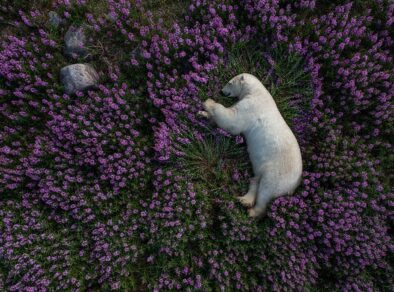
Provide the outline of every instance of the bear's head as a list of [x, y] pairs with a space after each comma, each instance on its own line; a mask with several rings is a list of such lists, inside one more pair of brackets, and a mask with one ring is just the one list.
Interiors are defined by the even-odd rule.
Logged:
[[260, 81], [254, 76], [250, 74], [246, 73], [243, 73], [238, 75], [233, 78], [225, 85], [221, 91], [224, 96], [229, 97], [237, 97], [241, 100], [245, 95], [250, 93], [253, 89], [255, 89], [257, 84], [261, 85]]

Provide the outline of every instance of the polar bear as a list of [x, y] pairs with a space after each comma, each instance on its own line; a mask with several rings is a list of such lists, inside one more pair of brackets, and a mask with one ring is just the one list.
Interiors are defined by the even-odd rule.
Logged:
[[248, 192], [243, 196], [237, 197], [243, 206], [250, 207], [248, 213], [250, 217], [260, 217], [265, 214], [268, 203], [273, 199], [283, 195], [292, 194], [300, 183], [302, 174], [302, 160], [300, 148], [294, 135], [280, 113], [273, 98], [261, 82], [254, 75], [244, 73], [236, 76], [229, 81], [222, 90], [222, 94], [228, 97], [238, 97], [238, 102], [231, 107], [227, 108], [211, 99], [207, 99], [203, 104], [204, 110], [199, 112], [199, 114], [214, 121], [220, 127], [232, 134], [237, 135], [242, 133], [246, 139], [249, 156], [253, 167], [254, 177], [251, 179]]

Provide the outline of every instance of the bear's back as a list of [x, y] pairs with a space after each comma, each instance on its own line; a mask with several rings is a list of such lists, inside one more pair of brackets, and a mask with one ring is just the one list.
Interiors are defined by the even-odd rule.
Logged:
[[296, 137], [284, 119], [270, 93], [269, 93], [262, 84], [259, 91], [249, 96], [248, 104], [249, 114], [246, 110], [243, 115], [250, 115], [250, 128], [244, 132], [247, 142], [249, 154], [255, 173], [266, 173], [270, 176], [270, 180], [273, 188], [275, 188], [278, 195], [292, 192], [299, 183], [302, 172], [302, 161], [300, 149]]

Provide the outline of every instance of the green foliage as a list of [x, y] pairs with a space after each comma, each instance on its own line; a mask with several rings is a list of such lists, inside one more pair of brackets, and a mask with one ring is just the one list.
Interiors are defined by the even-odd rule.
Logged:
[[208, 137], [202, 142], [195, 140], [191, 143], [185, 146], [183, 150], [185, 155], [178, 159], [185, 175], [195, 180], [204, 182], [210, 189], [215, 186], [221, 189], [229, 185], [232, 179], [232, 171], [236, 168], [246, 170], [248, 169], [249, 164], [245, 147], [239, 145], [235, 145], [233, 139], [221, 136], [212, 137]]
[[171, 28], [174, 23], [174, 19], [176, 19], [178, 23], [183, 21], [182, 17], [185, 13], [190, 2], [190, 0], [144, 0], [143, 5], [145, 9], [150, 11], [155, 19], [162, 19], [162, 25], [167, 28]]

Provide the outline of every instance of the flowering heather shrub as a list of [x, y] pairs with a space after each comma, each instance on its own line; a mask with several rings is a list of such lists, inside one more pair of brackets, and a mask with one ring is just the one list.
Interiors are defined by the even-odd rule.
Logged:
[[[0, 25], [6, 28], [0, 38], [0, 289], [6, 291], [99, 290], [203, 290], [288, 291], [297, 290], [390, 291], [394, 289], [392, 264], [393, 190], [391, 183], [393, 106], [391, 101], [394, 90], [393, 41], [394, 5], [392, 1], [348, 1], [224, 0], [159, 1], [161, 5], [178, 5], [182, 15], [173, 14], [180, 19], [161, 19], [162, 12], [149, 1], [103, 0], [60, 0], [49, 3], [16, 1], [15, 5], [1, 4]], [[257, 222], [250, 219], [234, 198], [246, 192], [251, 170], [242, 136], [233, 137], [197, 116], [202, 101], [210, 97], [229, 105], [236, 101], [216, 96], [224, 83], [242, 71], [251, 72], [260, 78], [273, 95], [299, 140], [304, 160], [303, 182], [293, 196], [281, 197], [271, 203], [266, 218]], [[92, 63], [101, 74], [101, 82], [95, 89], [70, 96], [64, 94], [59, 81], [59, 69], [72, 62], [63, 55], [63, 39], [69, 25], [89, 24], [89, 57], [78, 61]], [[49, 10], [56, 11], [66, 22], [59, 28], [52, 27], [46, 22]]]
[[[38, 137], [32, 157], [28, 158], [34, 162], [34, 166], [28, 171], [28, 176], [37, 181], [41, 200], [54, 208], [59, 207], [74, 214], [80, 220], [93, 220], [95, 216], [90, 208], [94, 205], [99, 207], [101, 203], [118, 195], [125, 189], [131, 190], [130, 183], [137, 187], [144, 187], [144, 181], [139, 182], [140, 177], [143, 177], [149, 173], [150, 159], [146, 153], [149, 144], [143, 136], [139, 142], [140, 132], [136, 129], [142, 123], [122, 97], [126, 95], [127, 85], [123, 85], [109, 89], [103, 86], [99, 88], [100, 95], [95, 92], [88, 92], [86, 97], [80, 96], [80, 100], [64, 109], [60, 109], [58, 113], [51, 114], [51, 120], [47, 123], [48, 133], [45, 137]], [[72, 189], [76, 190], [73, 196], [68, 195]], [[40, 161], [45, 161], [44, 167]], [[82, 188], [76, 187], [82, 183]], [[63, 173], [63, 177], [59, 172]]]

